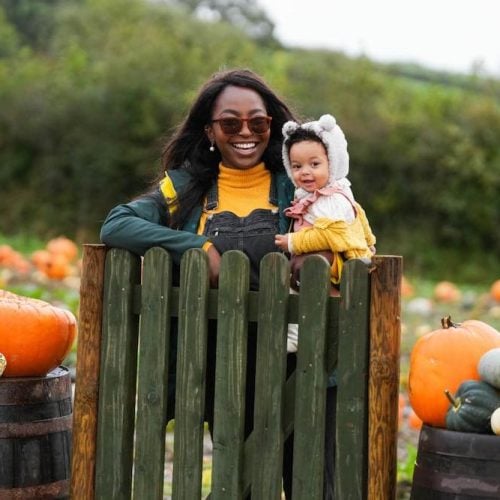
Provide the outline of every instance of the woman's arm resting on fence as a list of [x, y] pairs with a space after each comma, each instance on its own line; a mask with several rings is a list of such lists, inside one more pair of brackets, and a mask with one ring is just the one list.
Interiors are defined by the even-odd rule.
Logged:
[[160, 208], [154, 201], [144, 197], [126, 204], [118, 205], [110, 211], [101, 229], [101, 241], [111, 247], [123, 248], [142, 256], [150, 247], [161, 246], [170, 252], [175, 262], [179, 262], [184, 252], [192, 248], [201, 248], [208, 241], [207, 237], [180, 230], [176, 230], [166, 227], [162, 222], [166, 218], [160, 213]]

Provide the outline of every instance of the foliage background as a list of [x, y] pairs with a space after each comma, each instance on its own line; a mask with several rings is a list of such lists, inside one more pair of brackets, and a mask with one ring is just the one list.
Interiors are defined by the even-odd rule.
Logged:
[[334, 51], [305, 50], [285, 47], [273, 36], [273, 25], [253, 1], [223, 0], [158, 1], [140, 0], [0, 0], [0, 211], [0, 234], [28, 233], [45, 239], [62, 233], [79, 241], [97, 241], [99, 228], [109, 208], [140, 193], [157, 174], [162, 141], [180, 122], [200, 84], [220, 68], [249, 67], [261, 74], [302, 118], [315, 118], [328, 111], [335, 115], [347, 135], [351, 160], [350, 176], [356, 197], [364, 205], [378, 239], [378, 253], [403, 254], [407, 273], [474, 283], [491, 281], [500, 268], [500, 204], [497, 199], [500, 185], [500, 82], [477, 74], [459, 75], [431, 71], [414, 65], [379, 65], [363, 57], [351, 58]]

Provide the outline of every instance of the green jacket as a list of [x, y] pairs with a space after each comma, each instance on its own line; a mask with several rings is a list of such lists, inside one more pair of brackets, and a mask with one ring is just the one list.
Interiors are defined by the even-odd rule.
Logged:
[[[202, 211], [202, 205], [195, 208], [181, 230], [169, 228], [166, 224], [166, 218], [165, 209], [151, 197], [143, 197], [125, 204], [118, 205], [110, 211], [103, 224], [100, 236], [102, 242], [111, 247], [123, 248], [142, 256], [148, 249], [158, 246], [162, 247], [169, 251], [174, 261], [179, 263], [184, 252], [192, 248], [201, 248], [209, 238], [205, 236], [196, 234], [197, 232]], [[290, 204], [293, 197], [294, 188], [285, 172], [272, 173], [270, 201], [278, 207], [280, 218], [280, 233], [288, 232], [290, 220], [282, 213]], [[170, 170], [168, 174], [177, 193], [189, 182], [190, 175], [185, 169]], [[167, 199], [167, 207], [173, 200]]]

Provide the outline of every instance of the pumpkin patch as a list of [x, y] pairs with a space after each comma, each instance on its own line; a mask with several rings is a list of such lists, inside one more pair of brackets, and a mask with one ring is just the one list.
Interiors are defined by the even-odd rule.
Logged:
[[70, 311], [53, 306], [47, 302], [18, 295], [0, 289], [0, 351], [6, 359], [6, 365], [3, 377], [43, 376], [60, 364], [69, 352], [76, 336], [76, 319]]

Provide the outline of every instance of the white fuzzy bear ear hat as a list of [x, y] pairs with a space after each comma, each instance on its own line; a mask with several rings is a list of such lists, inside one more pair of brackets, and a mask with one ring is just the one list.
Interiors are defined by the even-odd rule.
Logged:
[[347, 150], [347, 142], [343, 132], [336, 122], [335, 118], [329, 114], [325, 114], [320, 117], [318, 121], [313, 121], [300, 124], [293, 121], [289, 121], [284, 124], [282, 130], [284, 138], [283, 146], [282, 150], [283, 162], [289, 177], [295, 183], [293, 180], [289, 156], [287, 144], [287, 139], [296, 131], [300, 128], [311, 131], [320, 138], [326, 149], [329, 162], [330, 173], [329, 184], [333, 184], [337, 181], [346, 177], [349, 171], [349, 156]]

